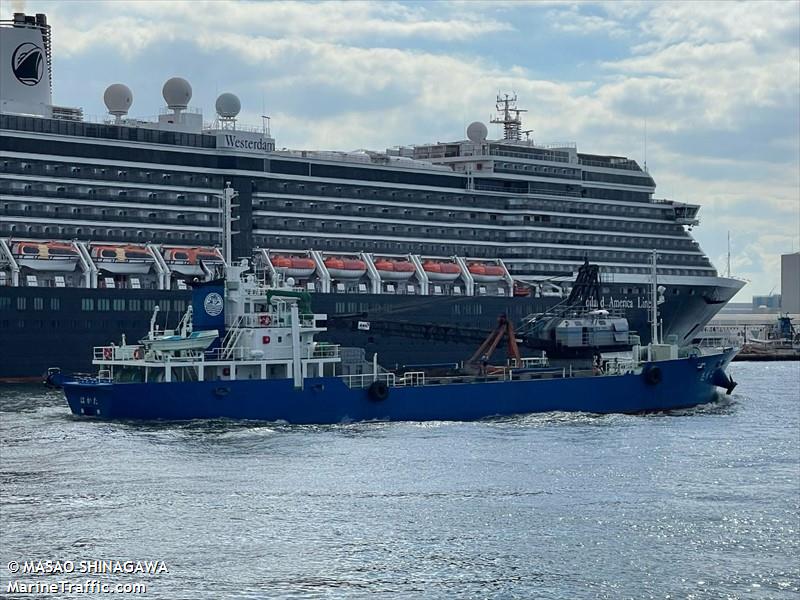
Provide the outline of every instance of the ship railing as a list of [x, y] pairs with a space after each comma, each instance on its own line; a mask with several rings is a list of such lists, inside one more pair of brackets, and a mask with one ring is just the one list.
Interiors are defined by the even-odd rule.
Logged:
[[122, 346], [111, 345], [107, 346], [97, 346], [93, 348], [93, 359], [96, 361], [112, 361], [141, 360], [144, 356], [144, 346], [140, 345], [126, 345]]
[[[237, 327], [242, 328], [288, 327], [291, 323], [288, 314], [285, 316], [279, 316], [268, 313], [254, 313], [256, 314], [242, 315], [231, 328]], [[315, 319], [313, 314], [300, 314], [300, 327], [305, 328], [315, 327]]]
[[525, 369], [545, 367], [549, 366], [549, 359], [545, 356], [540, 357], [524, 357], [518, 360], [511, 358], [509, 366], [513, 369]]
[[422, 386], [426, 385], [426, 376], [424, 371], [410, 371], [403, 374], [401, 378], [397, 380], [397, 386]]
[[557, 150], [566, 146], [558, 145], [554, 147], [531, 146], [534, 152], [518, 152], [492, 149], [489, 153], [490, 156], [496, 156], [538, 160], [553, 162], [565, 163], [569, 163], [569, 156], [565, 156], [559, 155], [549, 152], [544, 155], [541, 153], [536, 153], [535, 150]]
[[579, 164], [583, 165], [625, 170], [640, 171], [644, 172], [634, 160], [624, 160], [616, 162], [610, 162], [591, 160], [592, 159], [579, 158]]
[[741, 339], [734, 334], [730, 334], [726, 332], [721, 332], [714, 334], [706, 334], [701, 337], [697, 345], [701, 350], [712, 349], [717, 349], [721, 347], [737, 347], [741, 345]]
[[332, 345], [327, 344], [323, 345], [318, 345], [313, 348], [309, 348], [307, 354], [307, 358], [311, 359], [324, 358], [339, 358], [341, 346], [339, 345]]
[[204, 360], [211, 361], [224, 361], [228, 362], [233, 361], [254, 360], [251, 356], [251, 350], [252, 349], [232, 346], [227, 347], [218, 347], [204, 352]]
[[613, 358], [603, 362], [602, 367], [602, 374], [609, 375], [620, 375], [633, 372], [639, 367], [639, 362], [632, 358]]
[[378, 381], [384, 382], [388, 387], [395, 387], [397, 386], [395, 373], [378, 373], [377, 375], [373, 373], [364, 373], [362, 374], [340, 375], [340, 377], [349, 388], [367, 388], [375, 382]]

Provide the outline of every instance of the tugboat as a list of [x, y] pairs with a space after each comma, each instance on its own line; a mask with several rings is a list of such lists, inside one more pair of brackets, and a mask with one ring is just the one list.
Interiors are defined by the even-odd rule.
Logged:
[[[290, 279], [268, 285], [253, 274], [248, 259], [233, 265], [226, 245], [221, 279], [207, 268], [207, 280], [194, 283], [193, 300], [176, 330], [158, 331], [155, 310], [148, 335], [138, 343], [94, 347], [93, 363], [100, 369], [96, 376], [53, 376], [60, 380], [73, 415], [102, 419], [180, 420], [222, 418], [275, 421], [302, 424], [325, 424], [369, 420], [394, 421], [467, 420], [550, 411], [575, 411], [597, 413], [638, 413], [686, 408], [715, 401], [720, 387], [730, 393], [736, 384], [724, 372], [739, 349], [727, 348], [707, 353], [681, 351], [674, 345], [655, 343], [642, 348], [626, 328], [614, 328], [617, 343], [622, 332], [633, 349], [628, 357], [553, 366], [546, 356], [522, 358], [517, 351], [516, 335], [507, 319], [462, 370], [443, 373], [423, 370], [395, 372], [379, 367], [377, 354], [367, 363], [363, 351], [315, 341], [316, 335], [325, 331], [326, 314], [312, 314], [309, 293], [292, 288]], [[488, 368], [488, 359], [505, 331], [514, 354], [507, 365]], [[657, 306], [654, 277], [653, 322], [657, 341]]]

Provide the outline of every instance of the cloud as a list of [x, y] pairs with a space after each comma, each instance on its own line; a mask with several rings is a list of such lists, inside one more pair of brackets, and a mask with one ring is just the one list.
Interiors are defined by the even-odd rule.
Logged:
[[547, 16], [551, 26], [558, 31], [570, 34], [576, 34], [585, 36], [600, 33], [613, 37], [622, 37], [627, 31], [620, 21], [595, 14], [585, 14], [578, 5], [573, 4], [565, 8], [559, 8], [548, 11]]
[[136, 53], [153, 44], [179, 39], [192, 41], [197, 33], [221, 37], [233, 34], [245, 40], [271, 38], [357, 43], [361, 41], [369, 45], [383, 41], [413, 38], [447, 40], [465, 40], [513, 29], [509, 23], [493, 19], [478, 19], [466, 14], [435, 18], [424, 5], [411, 6], [393, 2], [235, 2], [231, 0], [195, 1], [178, 0], [173, 2], [71, 2], [67, 4], [50, 4], [51, 22], [60, 21], [56, 41], [58, 50], [70, 55], [87, 52], [94, 46], [112, 41], [127, 53]]

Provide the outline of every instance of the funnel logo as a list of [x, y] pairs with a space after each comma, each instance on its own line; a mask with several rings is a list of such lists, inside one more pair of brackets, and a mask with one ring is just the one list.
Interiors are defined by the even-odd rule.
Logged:
[[24, 85], [31, 86], [37, 85], [42, 79], [44, 72], [44, 53], [42, 48], [32, 43], [23, 43], [16, 48], [12, 56], [12, 69], [14, 74], [18, 81]]
[[223, 300], [219, 293], [213, 292], [206, 296], [204, 303], [205, 312], [210, 316], [214, 317], [219, 315], [223, 309]]

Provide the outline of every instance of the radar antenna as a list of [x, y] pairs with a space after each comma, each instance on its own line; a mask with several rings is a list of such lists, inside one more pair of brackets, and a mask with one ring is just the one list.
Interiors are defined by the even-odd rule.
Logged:
[[498, 113], [491, 121], [491, 123], [502, 124], [504, 129], [504, 140], [516, 141], [520, 141], [522, 136], [522, 122], [520, 116], [521, 112], [527, 112], [527, 109], [520, 109], [516, 107], [517, 95], [504, 94], [502, 97], [498, 94], [496, 101], [496, 109]]

